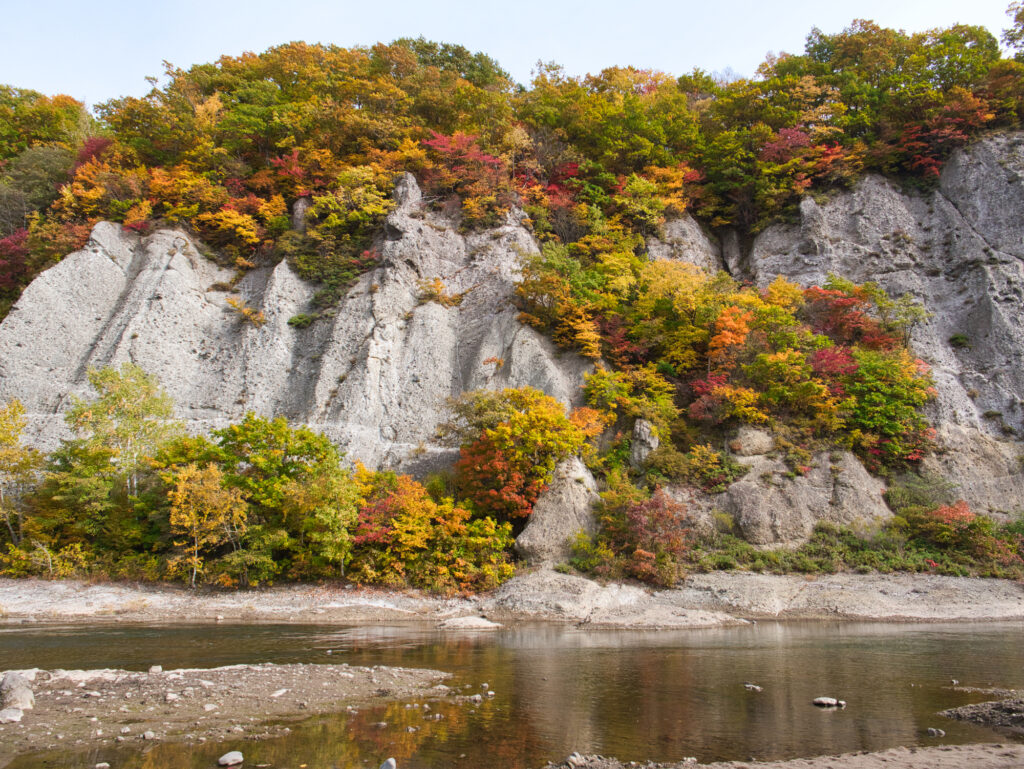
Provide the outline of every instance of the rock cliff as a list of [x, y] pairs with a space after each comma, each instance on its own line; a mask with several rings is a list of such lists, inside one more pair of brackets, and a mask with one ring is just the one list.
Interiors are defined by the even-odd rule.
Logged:
[[[132, 361], [159, 377], [191, 429], [201, 431], [223, 425], [250, 410], [311, 425], [368, 465], [404, 467], [415, 472], [452, 459], [450, 450], [432, 443], [437, 424], [447, 417], [445, 399], [469, 389], [532, 385], [569, 404], [579, 401], [586, 360], [558, 350], [539, 333], [520, 324], [510, 300], [521, 254], [537, 249], [528, 232], [510, 217], [506, 225], [463, 237], [446, 220], [422, 207], [416, 182], [407, 175], [396, 187], [397, 207], [387, 218], [379, 266], [359, 279], [335, 310], [303, 330], [289, 325], [288, 319], [308, 311], [317, 286], [302, 281], [286, 263], [248, 273], [237, 285], [235, 296], [265, 315], [263, 326], [249, 323], [227, 304], [229, 273], [201, 255], [196, 244], [181, 232], [160, 231], [143, 240], [113, 224], [98, 224], [87, 247], [71, 255], [33, 281], [0, 327], [0, 401], [17, 396], [29, 412], [33, 442], [49, 449], [65, 434], [62, 415], [72, 393], [88, 393], [87, 369]], [[440, 278], [449, 295], [464, 295], [457, 307], [421, 301], [420, 281]]]
[[893, 297], [909, 294], [926, 307], [932, 316], [912, 333], [913, 350], [932, 367], [938, 395], [930, 409], [942, 448], [927, 464], [960, 487], [959, 492], [977, 511], [1008, 512], [1024, 508], [1024, 446], [1017, 441], [1024, 432], [1024, 200], [1024, 134], [995, 135], [954, 156], [944, 169], [937, 189], [926, 194], [900, 189], [892, 182], [873, 176], [822, 204], [810, 198], [803, 200], [797, 225], [771, 227], [757, 238], [746, 256], [730, 260], [733, 273], [764, 286], [780, 274], [805, 285], [823, 282], [830, 272], [858, 282], [875, 280]]
[[[265, 316], [262, 326], [249, 323], [227, 304], [230, 274], [202, 255], [201, 248], [182, 232], [161, 231], [142, 239], [112, 224], [98, 224], [88, 245], [35, 279], [0, 327], [0, 400], [19, 397], [30, 414], [32, 441], [48, 449], [65, 433], [61, 413], [74, 393], [85, 394], [87, 369], [131, 360], [158, 376], [192, 430], [210, 430], [251, 410], [311, 425], [367, 464], [421, 472], [452, 460], [451, 449], [434, 444], [435, 426], [445, 418], [445, 398], [473, 388], [532, 385], [567, 403], [578, 403], [587, 360], [555, 349], [543, 336], [519, 323], [510, 300], [521, 255], [538, 248], [515, 215], [493, 230], [463, 235], [447, 219], [423, 206], [414, 179], [402, 178], [379, 245], [381, 263], [355, 283], [337, 307], [304, 329], [288, 325], [289, 318], [309, 311], [316, 287], [301, 280], [286, 263], [252, 270], [236, 285], [234, 296]], [[911, 294], [933, 313], [913, 334], [913, 348], [933, 369], [939, 396], [931, 408], [942, 449], [928, 464], [954, 482], [975, 509], [1006, 513], [1024, 507], [1023, 445], [1016, 441], [1024, 427], [1024, 134], [993, 135], [950, 160], [935, 191], [910, 191], [875, 176], [824, 201], [804, 200], [796, 224], [772, 226], [744, 252], [735, 236], [712, 238], [691, 218], [668, 223], [663, 239], [647, 243], [652, 256], [685, 260], [764, 285], [780, 274], [805, 285], [824, 281], [829, 273], [878, 282], [893, 296]], [[752, 472], [729, 493], [699, 502], [701, 509], [728, 511], [754, 541], [799, 541], [821, 517], [846, 522], [886, 515], [879, 482], [869, 479], [853, 456], [821, 457], [818, 474], [790, 482], [768, 456], [746, 452]], [[457, 306], [423, 301], [420, 282], [438, 277]]]

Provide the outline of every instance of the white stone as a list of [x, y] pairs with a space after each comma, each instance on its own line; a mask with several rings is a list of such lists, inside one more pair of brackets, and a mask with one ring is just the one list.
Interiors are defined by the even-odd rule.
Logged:
[[221, 756], [218, 760], [218, 765], [223, 766], [233, 766], [244, 763], [244, 755], [239, 751], [231, 751]]

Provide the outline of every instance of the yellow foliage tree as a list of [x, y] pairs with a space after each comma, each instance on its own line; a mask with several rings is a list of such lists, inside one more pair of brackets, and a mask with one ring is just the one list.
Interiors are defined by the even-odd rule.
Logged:
[[0, 515], [8, 529], [12, 542], [17, 545], [21, 538], [21, 515], [17, 507], [17, 501], [27, 485], [33, 481], [36, 472], [42, 464], [43, 458], [36, 450], [21, 445], [21, 435], [27, 423], [24, 414], [24, 406], [15, 398], [0, 409]]
[[245, 527], [247, 512], [247, 505], [240, 489], [225, 487], [221, 470], [212, 462], [203, 469], [193, 462], [164, 478], [173, 485], [169, 495], [171, 503], [170, 520], [172, 533], [186, 537], [174, 544], [185, 549], [184, 553], [172, 562], [172, 570], [188, 569], [191, 573], [190, 582], [194, 588], [198, 573], [204, 569], [204, 550], [235, 540]]

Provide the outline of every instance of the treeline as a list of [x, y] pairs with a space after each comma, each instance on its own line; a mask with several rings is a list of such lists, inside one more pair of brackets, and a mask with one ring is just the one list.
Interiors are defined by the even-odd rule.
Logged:
[[92, 370], [88, 375], [97, 397], [74, 402], [65, 419], [74, 436], [47, 457], [23, 445], [24, 408], [15, 400], [0, 409], [0, 573], [7, 575], [102, 576], [235, 586], [304, 579], [346, 578], [359, 583], [414, 586], [444, 592], [490, 589], [511, 576], [512, 522], [529, 514], [560, 460], [579, 451], [588, 437], [552, 398], [530, 389], [469, 393], [453, 404], [454, 417], [443, 429], [464, 454], [454, 471], [418, 482], [409, 476], [345, 466], [337, 449], [320, 433], [249, 413], [241, 421], [203, 436], [189, 436], [173, 417], [172, 403], [155, 380], [132, 363], [117, 369]]
[[[524, 208], [539, 238], [567, 244], [609, 229], [640, 237], [657, 231], [663, 219], [689, 210], [713, 227], [735, 227], [748, 234], [790, 214], [799, 195], [849, 184], [869, 169], [929, 183], [951, 151], [984, 129], [1018, 125], [1024, 108], [1024, 63], [1001, 57], [996, 39], [982, 27], [961, 25], [911, 35], [858, 20], [837, 35], [812, 31], [802, 54], [769, 57], [752, 78], [725, 82], [699, 70], [680, 76], [616, 66], [585, 77], [570, 77], [555, 65], [541, 66], [529, 87], [517, 86], [492, 58], [457, 46], [410, 39], [352, 49], [296, 43], [183, 69], [167, 67], [166, 82], [142, 98], [122, 97], [98, 105], [94, 119], [72, 100], [4, 87], [0, 91], [0, 289], [9, 303], [33, 274], [83, 243], [91, 224], [104, 218], [141, 232], [163, 225], [185, 226], [243, 271], [262, 259], [288, 258], [304, 276], [324, 283], [321, 301], [332, 302], [349, 280], [373, 263], [372, 236], [391, 205], [389, 195], [396, 171], [413, 171], [434, 203], [460, 215], [464, 227], [491, 224], [515, 204]], [[311, 201], [301, 228], [293, 229], [289, 216], [300, 197]], [[1019, 48], [1024, 21], [1013, 5], [1014, 22], [1003, 38]]]

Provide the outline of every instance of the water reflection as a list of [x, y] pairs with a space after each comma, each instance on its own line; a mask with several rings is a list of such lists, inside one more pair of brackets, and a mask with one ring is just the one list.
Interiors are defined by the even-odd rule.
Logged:
[[[399, 704], [307, 721], [281, 740], [210, 745], [156, 745], [145, 754], [126, 749], [23, 759], [10, 766], [91, 766], [103, 759], [118, 767], [207, 767], [228, 748], [242, 749], [251, 762], [281, 767], [365, 767], [393, 754], [404, 769], [473, 766], [525, 769], [563, 758], [572, 749], [641, 760], [777, 758], [928, 743], [923, 730], [936, 725], [948, 731], [947, 743], [1002, 738], [981, 727], [944, 721], [935, 711], [985, 697], [952, 690], [951, 677], [966, 685], [1024, 688], [1022, 624], [919, 626], [839, 623], [763, 623], [753, 627], [671, 632], [596, 631], [547, 625], [520, 626], [489, 634], [443, 634], [429, 627], [250, 625], [63, 627], [0, 626], [0, 667], [85, 667], [212, 666], [242, 662], [341, 662], [432, 667], [453, 672], [452, 684], [476, 692], [485, 681], [497, 694], [479, 706], [443, 704], [429, 712]], [[851, 706], [840, 712], [813, 709], [809, 700], [822, 695], [845, 698]], [[763, 686], [762, 693], [745, 690], [746, 680]]]

